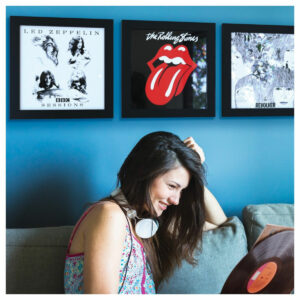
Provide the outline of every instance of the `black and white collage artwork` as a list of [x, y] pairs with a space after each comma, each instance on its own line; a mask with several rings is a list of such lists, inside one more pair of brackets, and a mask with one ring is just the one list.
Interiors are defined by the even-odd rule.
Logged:
[[105, 62], [104, 57], [105, 51], [104, 46], [104, 28], [67, 27], [53, 26], [35, 26], [21, 25], [20, 31], [20, 110], [89, 110], [104, 109], [105, 101]]
[[231, 109], [254, 109], [294, 108], [294, 34], [266, 33], [232, 32], [231, 35]]

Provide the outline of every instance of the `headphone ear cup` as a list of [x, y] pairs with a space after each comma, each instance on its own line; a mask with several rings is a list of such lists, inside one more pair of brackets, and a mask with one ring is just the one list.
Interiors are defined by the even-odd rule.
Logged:
[[143, 219], [137, 222], [135, 227], [135, 231], [138, 236], [145, 239], [154, 236], [157, 231], [159, 226], [158, 221], [153, 219], [147, 218], [148, 219]]
[[[138, 236], [142, 238], [149, 238], [153, 236], [154, 236], [158, 229], [159, 225], [158, 221], [157, 220], [148, 218], [144, 219], [140, 219], [137, 215], [137, 214], [136, 210], [127, 208], [124, 207], [124, 209], [128, 218], [136, 221], [138, 219], [140, 220], [136, 222], [135, 229], [135, 231]], [[128, 205], [128, 202], [121, 189], [117, 188], [111, 193], [111, 197], [112, 197], [119, 202], [119, 205], [126, 204]]]

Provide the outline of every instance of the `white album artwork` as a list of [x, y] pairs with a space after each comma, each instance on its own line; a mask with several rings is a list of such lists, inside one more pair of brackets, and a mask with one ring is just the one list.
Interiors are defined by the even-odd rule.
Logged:
[[105, 82], [104, 39], [104, 28], [65, 27], [55, 26], [29, 26], [21, 25], [20, 30], [20, 110], [95, 110], [104, 109]]
[[256, 33], [233, 32], [231, 35], [231, 71], [232, 81], [231, 88], [231, 107], [234, 109], [248, 109], [258, 108], [262, 109], [283, 108], [294, 108], [294, 34]]

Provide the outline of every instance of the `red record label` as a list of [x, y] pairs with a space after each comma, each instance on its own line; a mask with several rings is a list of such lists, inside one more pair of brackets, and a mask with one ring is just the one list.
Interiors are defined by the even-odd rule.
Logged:
[[276, 273], [277, 269], [277, 264], [274, 262], [269, 262], [264, 264], [255, 271], [248, 282], [247, 289], [248, 293], [256, 293], [258, 292], [267, 286], [272, 280]]

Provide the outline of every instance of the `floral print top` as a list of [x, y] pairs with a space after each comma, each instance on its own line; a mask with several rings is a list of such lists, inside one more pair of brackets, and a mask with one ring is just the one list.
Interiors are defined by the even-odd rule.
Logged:
[[[126, 228], [126, 235], [121, 259], [119, 275], [119, 294], [155, 294], [155, 287], [150, 267], [146, 260], [145, 252], [143, 246], [137, 238], [132, 234], [132, 250], [128, 264], [127, 273], [125, 268], [131, 249], [131, 234], [127, 223]], [[88, 210], [82, 217], [75, 228], [70, 240], [68, 247], [65, 261], [64, 280], [64, 288], [66, 294], [75, 294], [84, 293], [83, 284], [84, 253], [69, 254], [70, 246], [76, 231], [80, 223], [90, 210]]]

